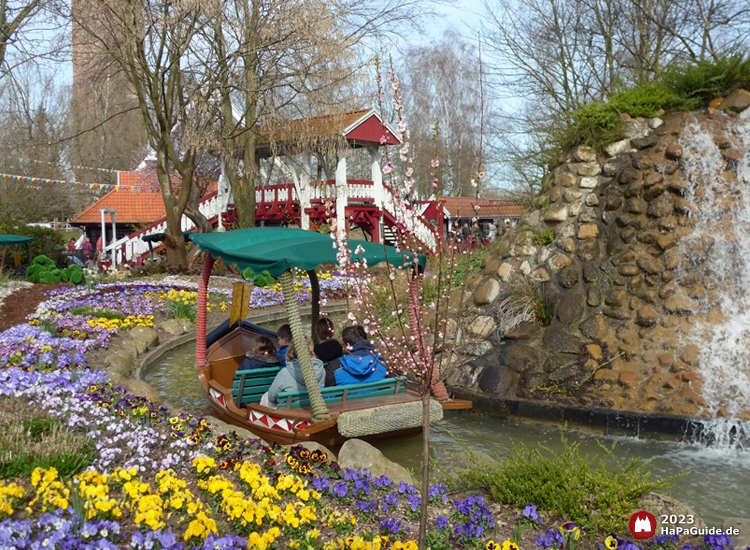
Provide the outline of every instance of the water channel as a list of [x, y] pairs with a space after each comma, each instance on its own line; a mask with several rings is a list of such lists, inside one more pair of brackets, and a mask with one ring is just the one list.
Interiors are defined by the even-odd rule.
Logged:
[[[454, 436], [471, 449], [502, 457], [512, 456], [512, 442], [521, 442], [527, 445], [541, 444], [555, 451], [562, 449], [561, 434], [571, 442], [578, 442], [583, 453], [590, 457], [605, 458], [596, 441], [609, 446], [616, 442], [616, 453], [625, 461], [632, 457], [652, 460], [650, 468], [653, 480], [689, 471], [690, 475], [675, 482], [674, 488], [663, 492], [690, 506], [702, 517], [709, 527], [720, 527], [724, 517], [750, 517], [750, 499], [747, 494], [747, 480], [750, 475], [750, 449], [716, 446], [712, 447], [686, 442], [603, 435], [511, 418], [500, 418], [469, 412], [447, 412], [444, 421], [431, 429], [432, 447], [437, 458], [461, 449]], [[210, 408], [194, 371], [195, 348], [192, 342], [168, 352], [145, 376], [145, 380], [159, 391], [171, 405], [197, 415], [210, 414]], [[377, 444], [387, 457], [414, 471], [421, 467], [421, 436], [405, 440]]]

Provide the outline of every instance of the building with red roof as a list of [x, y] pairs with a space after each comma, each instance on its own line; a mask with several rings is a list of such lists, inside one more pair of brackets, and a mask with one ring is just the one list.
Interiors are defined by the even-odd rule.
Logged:
[[[101, 209], [110, 210], [115, 210], [116, 230], [116, 238], [120, 239], [147, 225], [165, 216], [165, 210], [160, 188], [155, 173], [148, 171], [137, 171], [133, 172], [119, 172], [118, 177], [118, 186], [85, 210], [70, 222], [73, 226], [81, 227], [93, 243], [101, 236], [102, 216]], [[110, 234], [107, 241], [111, 240]]]
[[[456, 230], [456, 224], [461, 225], [465, 223], [472, 226], [472, 218], [476, 217], [478, 225], [483, 228], [486, 237], [490, 224], [496, 224], [502, 231], [508, 227], [515, 226], [520, 218], [526, 211], [525, 207], [509, 200], [500, 199], [492, 200], [484, 198], [466, 197], [438, 196], [438, 200], [443, 208], [445, 231]], [[475, 209], [478, 204], [479, 209]]]

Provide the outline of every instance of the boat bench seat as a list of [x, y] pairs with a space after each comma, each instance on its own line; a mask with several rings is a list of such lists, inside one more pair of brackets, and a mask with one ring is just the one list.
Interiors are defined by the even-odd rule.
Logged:
[[236, 407], [241, 408], [246, 406], [250, 403], [258, 403], [265, 392], [267, 392], [275, 377], [282, 367], [277, 366], [265, 368], [240, 370], [236, 371], [233, 380], [232, 394]]
[[[405, 389], [405, 378], [399, 377], [397, 378], [387, 378], [379, 381], [360, 384], [351, 384], [321, 388], [321, 392], [326, 403], [338, 403], [367, 398], [403, 393]], [[309, 396], [307, 391], [280, 392], [277, 398], [278, 407], [292, 409], [310, 406]]]

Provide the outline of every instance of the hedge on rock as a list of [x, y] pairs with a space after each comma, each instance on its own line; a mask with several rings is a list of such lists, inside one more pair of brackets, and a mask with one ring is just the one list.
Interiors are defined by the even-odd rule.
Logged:
[[242, 275], [244, 279], [248, 280], [252, 280], [254, 285], [260, 287], [271, 285], [277, 282], [277, 280], [268, 270], [264, 270], [261, 274], [255, 274], [252, 268], [249, 267], [242, 271]]
[[69, 282], [74, 285], [82, 284], [84, 280], [83, 270], [78, 265], [73, 265], [61, 270], [57, 268], [54, 262], [48, 256], [41, 255], [34, 258], [32, 265], [27, 268], [26, 275], [27, 280], [35, 283], [54, 284], [64, 281]]

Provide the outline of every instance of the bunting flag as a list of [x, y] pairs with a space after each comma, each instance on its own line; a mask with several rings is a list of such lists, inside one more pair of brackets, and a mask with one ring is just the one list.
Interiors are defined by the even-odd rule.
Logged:
[[58, 185], [62, 184], [77, 185], [91, 190], [118, 191], [122, 189], [133, 191], [150, 190], [150, 186], [140, 186], [94, 183], [84, 182], [69, 180], [63, 180], [40, 178], [0, 173], [0, 178], [26, 183], [39, 184], [49, 184]]
[[[72, 165], [68, 167], [75, 170], [75, 169], [100, 172], [116, 174], [122, 171], [120, 170], [90, 167], [76, 165]], [[31, 161], [38, 164], [42, 164], [57, 167], [61, 164], [51, 162], [49, 161], [33, 160]]]

